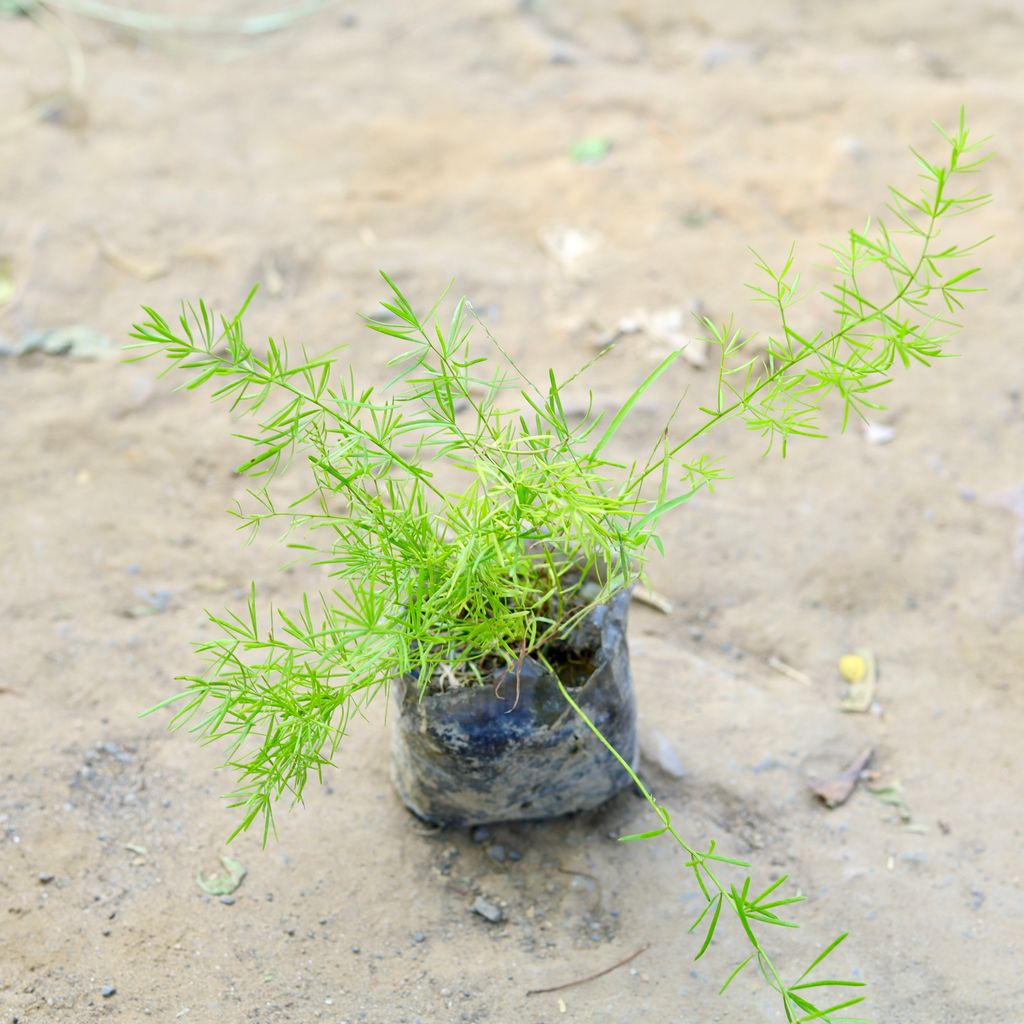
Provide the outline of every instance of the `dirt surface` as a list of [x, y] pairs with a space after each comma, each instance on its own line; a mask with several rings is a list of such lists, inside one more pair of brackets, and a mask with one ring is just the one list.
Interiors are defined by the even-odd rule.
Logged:
[[[741, 284], [753, 276], [747, 245], [777, 261], [793, 243], [813, 283], [819, 243], [881, 211], [886, 183], [913, 184], [907, 143], [935, 150], [930, 120], [952, 121], [960, 104], [1001, 149], [984, 181], [998, 199], [973, 225], [998, 236], [983, 254], [989, 291], [969, 310], [960, 359], [900, 378], [889, 393], [891, 444], [872, 444], [860, 430], [765, 461], [740, 429], [714, 441], [736, 478], [686, 506], [665, 532], [669, 557], [651, 564], [651, 585], [672, 600], [671, 614], [635, 606], [630, 630], [648, 779], [692, 837], [755, 860], [760, 879], [787, 871], [809, 899], [774, 947], [788, 971], [843, 929], [852, 932], [835, 968], [871, 982], [868, 1016], [886, 1024], [1014, 1024], [1022, 1019], [1019, 777], [1024, 651], [1024, 424], [1019, 323], [1024, 315], [1020, 172], [1014, 164], [1024, 104], [1021, 7], [1009, 2], [731, 3], [688, 13], [682, 3], [500, 3], [341, 5], [276, 37], [172, 47], [82, 18], [64, 19], [82, 49], [86, 79], [77, 103], [45, 103], [47, 117], [0, 137], [0, 332], [11, 349], [31, 331], [81, 324], [121, 342], [143, 301], [168, 312], [198, 294], [229, 310], [261, 279], [248, 331], [323, 349], [346, 340], [359, 373], [379, 381], [388, 350], [357, 323], [384, 292], [374, 272], [384, 267], [420, 302], [429, 303], [452, 276], [510, 350], [535, 372], [576, 367], [632, 311], [702, 304], [714, 316], [762, 324]], [[407, 814], [391, 791], [383, 713], [356, 728], [334, 771], [265, 851], [248, 835], [230, 848], [249, 872], [233, 897], [204, 896], [195, 875], [215, 871], [234, 818], [222, 807], [218, 755], [137, 712], [170, 694], [205, 631], [203, 608], [239, 607], [250, 580], [287, 607], [315, 577], [275, 571], [285, 556], [265, 539], [248, 548], [223, 511], [245, 495], [227, 411], [156, 379], [154, 366], [38, 354], [0, 358], [3, 524], [0, 530], [0, 1020], [263, 1022], [751, 1022], [783, 1019], [772, 997], [751, 973], [720, 999], [717, 988], [745, 949], [733, 927], [697, 965], [687, 926], [699, 901], [669, 843], [616, 845], [614, 836], [651, 826], [642, 801], [624, 794], [603, 810], [552, 823], [493, 827], [488, 837], [426, 830]], [[62, 55], [52, 36], [29, 19], [0, 19], [0, 100], [5, 117], [63, 87]], [[807, 778], [839, 770], [869, 746], [875, 768], [900, 784], [906, 812], [861, 788], [832, 812], [808, 793]], [[602, 406], [620, 401], [665, 352], [638, 333], [626, 337], [590, 378]], [[837, 658], [859, 646], [875, 652], [880, 675], [873, 713], [842, 714]], [[708, 373], [681, 363], [626, 438], [638, 445], [688, 387], [697, 402]], [[525, 995], [606, 968], [649, 942], [641, 957], [600, 979], [556, 993]], [[550, 249], [564, 239], [590, 239], [593, 249], [567, 268]], [[611, 149], [590, 165], [570, 158], [576, 142], [606, 137]], [[479, 895], [503, 910], [498, 924], [469, 911]], [[825, 311], [813, 297], [802, 314], [812, 323]]]

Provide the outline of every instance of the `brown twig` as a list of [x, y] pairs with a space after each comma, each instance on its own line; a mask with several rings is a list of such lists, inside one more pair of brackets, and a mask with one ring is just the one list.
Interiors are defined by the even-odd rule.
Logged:
[[528, 996], [555, 992], [586, 983], [601, 977], [629, 963], [650, 948], [651, 943], [647, 942], [631, 954], [602, 970], [582, 978], [558, 985], [539, 989], [527, 990], [526, 995]]

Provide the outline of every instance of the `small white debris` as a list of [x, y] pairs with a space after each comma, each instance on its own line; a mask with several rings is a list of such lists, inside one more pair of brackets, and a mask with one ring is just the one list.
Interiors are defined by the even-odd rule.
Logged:
[[890, 444], [895, 439], [895, 430], [890, 426], [883, 424], [869, 422], [864, 424], [863, 431], [865, 437], [869, 444], [880, 445]]
[[681, 349], [683, 359], [696, 368], [702, 368], [707, 365], [709, 348], [707, 341], [690, 333], [688, 328], [697, 322], [704, 312], [699, 300], [689, 301], [687, 310], [677, 307], [658, 310], [638, 309], [619, 319], [612, 334], [600, 341], [600, 347], [604, 348], [625, 336], [642, 333], [655, 343], [653, 348], [667, 352]]
[[597, 242], [594, 237], [574, 228], [554, 228], [543, 231], [540, 236], [541, 246], [547, 255], [571, 278], [579, 279], [583, 276], [581, 262], [597, 248]]

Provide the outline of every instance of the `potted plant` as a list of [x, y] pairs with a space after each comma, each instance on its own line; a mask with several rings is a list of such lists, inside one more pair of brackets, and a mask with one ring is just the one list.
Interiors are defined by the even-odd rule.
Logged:
[[[892, 189], [890, 205], [898, 230], [870, 224], [831, 249], [835, 277], [824, 293], [836, 317], [830, 330], [799, 332], [792, 315], [799, 282], [792, 253], [778, 270], [759, 257], [756, 298], [772, 307], [780, 327], [757, 348], [737, 328], [702, 321], [718, 361], [717, 387], [697, 429], [677, 437], [670, 418], [640, 458], [624, 462], [613, 457], [617, 434], [629, 415], [681, 354], [674, 351], [653, 368], [611, 417], [569, 415], [562, 397], [579, 376], [533, 382], [491, 336], [478, 350], [464, 300], [443, 323], [437, 306], [421, 317], [388, 275], [389, 298], [367, 327], [397, 343], [392, 378], [382, 387], [365, 386], [337, 369], [335, 355], [297, 358], [273, 339], [261, 355], [243, 339], [242, 318], [253, 293], [234, 317], [217, 319], [202, 301], [171, 323], [150, 308], [132, 334], [143, 355], [161, 353], [189, 376], [185, 386], [215, 385], [213, 395], [254, 420], [253, 455], [238, 470], [257, 480], [243, 524], [285, 523], [289, 547], [325, 569], [332, 589], [261, 622], [254, 585], [245, 613], [211, 616], [220, 636], [197, 647], [210, 663], [204, 674], [184, 676], [185, 690], [157, 706], [179, 705], [173, 724], [189, 723], [203, 741], [225, 741], [239, 784], [229, 801], [242, 812], [236, 834], [260, 821], [266, 842], [278, 798], [301, 799], [308, 779], [334, 760], [352, 714], [392, 692], [398, 705], [393, 757], [395, 785], [408, 806], [429, 820], [459, 824], [550, 815], [600, 803], [627, 782], [636, 786], [654, 812], [654, 827], [623, 842], [669, 836], [681, 848], [705, 903], [691, 929], [702, 932], [697, 958], [707, 951], [724, 910], [736, 918], [752, 949], [722, 988], [752, 961], [781, 999], [787, 1021], [837, 1021], [863, 996], [818, 999], [817, 991], [860, 984], [812, 973], [846, 936], [833, 940], [795, 981], [785, 981], [761, 938], [801, 896], [782, 896], [783, 877], [759, 891], [748, 876], [728, 880], [748, 864], [689, 844], [638, 774], [634, 707], [625, 636], [626, 606], [665, 517], [724, 474], [717, 461], [690, 455], [692, 441], [736, 418], [783, 451], [794, 437], [822, 437], [821, 403], [838, 398], [843, 424], [871, 409], [896, 364], [928, 363], [942, 354], [976, 270], [961, 263], [975, 247], [937, 242], [945, 222], [988, 201], [962, 186], [983, 161], [962, 116], [939, 163], [917, 155], [924, 184], [917, 198]], [[281, 509], [269, 487], [276, 475], [293, 461], [310, 476], [304, 497]]]

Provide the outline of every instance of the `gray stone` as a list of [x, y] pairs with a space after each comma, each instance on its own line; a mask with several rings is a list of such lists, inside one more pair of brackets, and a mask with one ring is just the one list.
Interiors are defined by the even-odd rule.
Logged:
[[486, 920], [492, 923], [499, 923], [504, 920], [504, 912], [498, 906], [481, 896], [478, 896], [471, 907], [472, 911]]
[[655, 757], [659, 766], [667, 774], [676, 779], [683, 779], [687, 773], [683, 762], [669, 738], [660, 732], [655, 732], [652, 737]]

